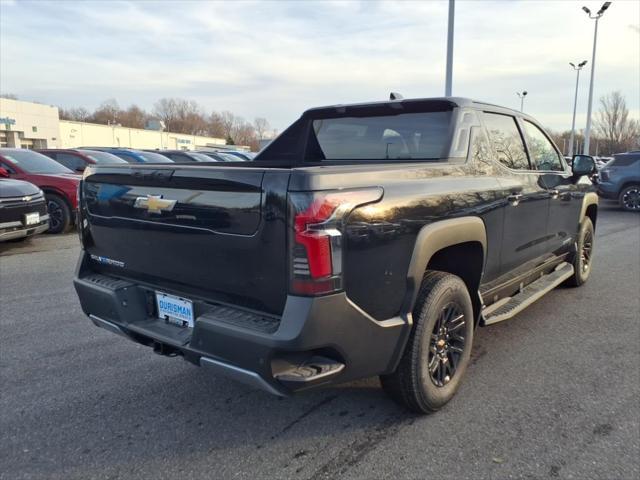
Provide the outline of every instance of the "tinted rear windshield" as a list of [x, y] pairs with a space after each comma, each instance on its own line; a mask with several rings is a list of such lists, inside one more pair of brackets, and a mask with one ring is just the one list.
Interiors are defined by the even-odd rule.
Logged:
[[144, 158], [145, 162], [154, 163], [172, 163], [172, 160], [160, 154], [149, 152], [138, 151], [137, 154]]
[[190, 156], [194, 159], [200, 162], [209, 162], [213, 161], [213, 159], [207, 155], [202, 153], [196, 152], [189, 152], [189, 156]]
[[362, 117], [344, 117], [316, 119], [312, 121], [312, 129], [308, 157], [313, 160], [433, 160], [447, 157], [451, 116], [451, 111], [408, 113], [393, 115]]
[[630, 166], [637, 162], [640, 158], [640, 154], [620, 154], [618, 155], [614, 155], [614, 160], [608, 165], [619, 167]]
[[106, 164], [123, 163], [127, 163], [125, 160], [110, 153], [106, 152], [99, 151], [79, 150], [97, 163]]

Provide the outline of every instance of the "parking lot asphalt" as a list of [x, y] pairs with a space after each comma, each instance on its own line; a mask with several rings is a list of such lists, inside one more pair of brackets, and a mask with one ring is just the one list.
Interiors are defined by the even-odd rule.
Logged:
[[407, 413], [386, 398], [375, 378], [281, 399], [213, 375], [180, 360], [156, 356], [150, 350], [93, 326], [82, 314], [71, 281], [79, 249], [76, 235], [42, 236], [23, 243], [0, 246], [0, 479], [176, 478], [305, 479], [338, 478], [521, 478], [636, 479], [640, 477], [640, 215], [618, 211], [614, 204], [604, 203], [598, 220], [594, 269], [590, 281], [580, 289], [558, 288], [512, 320], [479, 330], [466, 379], [454, 400], [437, 414], [422, 417]]

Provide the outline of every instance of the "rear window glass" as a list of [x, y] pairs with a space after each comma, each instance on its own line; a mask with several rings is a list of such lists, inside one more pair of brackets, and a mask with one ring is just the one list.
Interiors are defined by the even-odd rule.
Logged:
[[451, 111], [412, 113], [379, 116], [326, 118], [313, 120], [310, 143], [307, 153], [307, 160], [435, 160], [447, 157], [450, 132]]
[[620, 166], [618, 167], [630, 166], [637, 162], [640, 158], [640, 154], [623, 154], [621, 155], [614, 155], [614, 160], [609, 164], [612, 166]]
[[197, 152], [190, 152], [190, 156], [194, 159], [201, 162], [211, 162], [213, 159], [207, 155]]
[[83, 150], [85, 151], [81, 151], [95, 162], [103, 164], [126, 163], [126, 161], [121, 158], [117, 156], [107, 152], [95, 151], [89, 151]]
[[144, 158], [145, 162], [156, 163], [172, 163], [172, 160], [160, 154], [149, 152], [137, 152], [140, 156]]

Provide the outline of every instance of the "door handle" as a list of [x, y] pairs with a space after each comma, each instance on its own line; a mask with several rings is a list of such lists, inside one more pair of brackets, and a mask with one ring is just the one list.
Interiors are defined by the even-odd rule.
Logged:
[[524, 196], [521, 194], [517, 194], [515, 193], [508, 196], [507, 199], [512, 206], [517, 206], [522, 198]]
[[553, 189], [548, 192], [551, 194], [551, 199], [558, 199], [559, 197], [559, 190], [555, 189]]

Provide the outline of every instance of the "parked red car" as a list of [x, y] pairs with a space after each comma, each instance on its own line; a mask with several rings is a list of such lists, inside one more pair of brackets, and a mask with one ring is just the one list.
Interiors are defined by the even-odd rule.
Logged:
[[67, 231], [73, 224], [75, 217], [74, 213], [77, 207], [77, 189], [81, 176], [73, 173], [70, 169], [66, 168], [50, 158], [36, 152], [24, 149], [0, 148], [0, 177], [8, 177], [31, 182], [44, 191], [47, 203], [50, 224], [49, 233], [59, 233]]
[[83, 149], [42, 149], [36, 151], [45, 155], [51, 158], [60, 164], [76, 172], [83, 172], [87, 165], [96, 164], [110, 164], [127, 163], [126, 161], [108, 152]]

